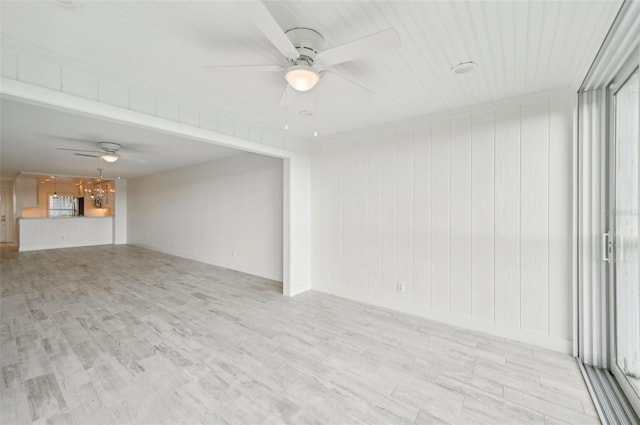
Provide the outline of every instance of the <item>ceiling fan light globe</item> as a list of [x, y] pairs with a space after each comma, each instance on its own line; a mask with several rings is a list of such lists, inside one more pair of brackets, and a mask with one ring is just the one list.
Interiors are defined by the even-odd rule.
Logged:
[[119, 158], [118, 155], [110, 153], [106, 153], [108, 154], [104, 154], [100, 157], [105, 161], [111, 163], [112, 163], [116, 162]]
[[318, 82], [320, 78], [319, 74], [311, 67], [303, 65], [295, 65], [288, 68], [285, 77], [286, 80], [293, 89], [303, 92], [311, 90]]

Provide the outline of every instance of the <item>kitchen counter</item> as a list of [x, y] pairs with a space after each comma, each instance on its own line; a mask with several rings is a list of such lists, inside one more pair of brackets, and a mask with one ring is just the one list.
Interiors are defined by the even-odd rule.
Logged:
[[19, 251], [26, 251], [61, 248], [84, 246], [113, 244], [113, 217], [69, 217], [47, 218], [19, 218]]
[[20, 220], [55, 220], [76, 219], [95, 219], [112, 218], [111, 216], [101, 217], [78, 216], [73, 216], [75, 217], [22, 217], [17, 219]]

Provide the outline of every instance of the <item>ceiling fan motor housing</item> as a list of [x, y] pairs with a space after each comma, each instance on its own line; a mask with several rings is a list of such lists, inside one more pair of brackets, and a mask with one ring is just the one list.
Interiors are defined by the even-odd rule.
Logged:
[[120, 146], [118, 143], [106, 142], [100, 142], [99, 144], [101, 149], [106, 152], [113, 153], [117, 152], [120, 148]]
[[296, 27], [285, 32], [287, 36], [298, 52], [300, 56], [296, 61], [291, 61], [296, 65], [301, 62], [303, 62], [310, 66], [314, 64], [320, 51], [322, 51], [324, 40], [323, 36], [315, 30], [307, 28], [300, 28]]

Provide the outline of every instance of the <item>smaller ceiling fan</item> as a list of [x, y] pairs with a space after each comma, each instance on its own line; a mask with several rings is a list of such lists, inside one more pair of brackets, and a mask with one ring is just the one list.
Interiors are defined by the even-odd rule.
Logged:
[[212, 71], [239, 71], [282, 72], [288, 84], [297, 91], [304, 92], [313, 89], [324, 75], [330, 74], [366, 90], [372, 92], [359, 83], [347, 79], [327, 68], [343, 63], [400, 47], [401, 43], [400, 37], [395, 29], [391, 28], [339, 46], [324, 50], [324, 36], [314, 29], [298, 27], [283, 31], [277, 22], [261, 1], [244, 1], [238, 3], [244, 13], [258, 28], [287, 61], [283, 64], [206, 66], [205, 69]]
[[[81, 149], [61, 148], [57, 148], [57, 150], [69, 151], [74, 152], [74, 155], [96, 158], [100, 158], [106, 162], [111, 163], [118, 161], [120, 157], [137, 162], [145, 163], [147, 161], [135, 157], [125, 152], [121, 152], [121, 144], [110, 142], [98, 142], [97, 146], [99, 150], [95, 149]], [[85, 141], [81, 141], [87, 143], [92, 143]]]

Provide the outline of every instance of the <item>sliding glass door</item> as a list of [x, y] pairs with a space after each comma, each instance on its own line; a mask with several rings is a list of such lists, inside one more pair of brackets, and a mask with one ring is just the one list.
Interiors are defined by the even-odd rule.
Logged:
[[613, 297], [612, 302], [612, 314], [611, 369], [630, 401], [637, 407], [640, 403], [640, 253], [639, 249], [640, 209], [640, 142], [639, 138], [640, 118], [640, 73], [636, 61], [619, 76], [611, 91], [611, 120], [613, 140], [611, 159], [612, 167], [610, 177], [612, 181], [611, 216], [613, 233], [610, 237], [611, 245], [610, 259]]

